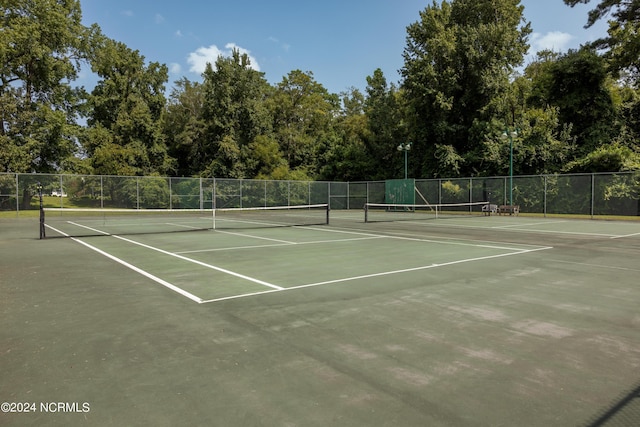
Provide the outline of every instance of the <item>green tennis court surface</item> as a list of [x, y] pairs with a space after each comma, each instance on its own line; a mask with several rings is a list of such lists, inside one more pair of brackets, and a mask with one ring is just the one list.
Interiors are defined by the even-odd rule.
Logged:
[[[504, 216], [479, 216], [364, 223], [364, 212], [335, 210], [328, 225], [234, 228], [175, 233], [149, 233], [53, 238], [85, 225], [75, 220], [60, 229], [47, 229], [47, 240], [38, 240], [38, 219], [0, 219], [0, 280], [2, 328], [0, 334], [0, 402], [36, 403], [36, 411], [0, 413], [0, 425], [112, 425], [471, 426], [553, 426], [638, 425], [640, 418], [640, 223]], [[54, 413], [43, 411], [50, 402], [67, 404]], [[91, 229], [101, 231], [101, 223], [92, 217]]]

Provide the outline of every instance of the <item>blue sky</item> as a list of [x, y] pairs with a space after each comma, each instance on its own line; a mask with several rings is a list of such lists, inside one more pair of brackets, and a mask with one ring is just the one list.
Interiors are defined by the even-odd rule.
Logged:
[[[201, 73], [207, 61], [214, 62], [218, 55], [227, 55], [234, 47], [249, 55], [255, 68], [265, 73], [266, 79], [272, 84], [278, 83], [292, 70], [312, 71], [316, 81], [333, 93], [339, 93], [353, 87], [365, 89], [367, 77], [378, 67], [382, 70], [389, 83], [398, 83], [400, 79], [398, 71], [403, 65], [402, 53], [406, 43], [406, 27], [419, 19], [419, 12], [431, 4], [432, 0], [326, 0], [309, 2], [302, 0], [237, 0], [231, 1], [203, 0], [81, 0], [84, 25], [97, 23], [108, 37], [123, 42], [130, 48], [139, 51], [148, 62], [155, 61], [166, 64], [170, 71], [169, 84], [182, 77], [201, 82]], [[560, 0], [522, 0], [525, 10], [525, 18], [532, 23], [534, 33], [530, 38], [533, 52], [547, 47], [562, 52], [606, 34], [606, 23], [602, 22], [587, 31], [583, 28], [589, 11], [597, 2], [570, 8]], [[85, 74], [79, 83], [91, 88], [91, 77]]]

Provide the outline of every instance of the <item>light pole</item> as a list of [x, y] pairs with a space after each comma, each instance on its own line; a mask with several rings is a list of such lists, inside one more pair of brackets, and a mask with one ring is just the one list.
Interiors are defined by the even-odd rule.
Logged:
[[397, 148], [398, 151], [404, 151], [404, 175], [405, 181], [407, 178], [407, 165], [408, 159], [407, 161], [408, 152], [411, 148], [411, 142], [406, 142], [408, 143], [401, 143]]
[[513, 210], [513, 138], [517, 137], [518, 133], [517, 129], [513, 129], [511, 132], [508, 127], [502, 134], [503, 138], [508, 138], [510, 145], [510, 150], [509, 173], [510, 187], [509, 194], [510, 198], [509, 199], [509, 204]]

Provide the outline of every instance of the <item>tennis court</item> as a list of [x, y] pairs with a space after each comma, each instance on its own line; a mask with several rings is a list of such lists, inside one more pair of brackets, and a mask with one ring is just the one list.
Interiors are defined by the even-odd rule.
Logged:
[[[365, 221], [363, 210], [331, 210], [328, 225], [322, 209], [301, 227], [287, 220], [243, 218], [251, 226], [239, 228], [237, 219], [217, 218], [218, 226], [209, 227], [210, 217], [201, 213], [184, 223], [162, 216], [161, 223], [192, 232], [158, 232], [135, 225], [132, 233], [112, 228], [102, 217], [65, 218], [47, 225], [47, 239], [38, 240], [38, 218], [0, 218], [2, 316], [0, 401], [36, 403], [36, 411], [0, 413], [1, 425], [249, 425], [492, 426], [499, 425], [554, 426], [637, 425], [640, 420], [640, 222], [578, 220], [560, 217], [455, 215], [432, 220], [410, 211], [400, 219]], [[69, 410], [49, 412], [41, 410], [41, 403], [63, 402]]]

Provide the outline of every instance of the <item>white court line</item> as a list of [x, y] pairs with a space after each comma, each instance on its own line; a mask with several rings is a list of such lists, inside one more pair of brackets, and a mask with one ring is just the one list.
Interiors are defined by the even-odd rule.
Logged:
[[283, 292], [289, 289], [283, 289], [281, 290], [272, 290], [262, 291], [250, 293], [235, 295], [208, 300], [204, 300], [200, 301], [200, 304], [203, 304], [223, 301], [228, 300], [243, 298], [260, 295], [278, 292]]
[[[421, 225], [426, 228], [429, 227], [452, 227], [477, 229], [486, 230], [504, 230], [504, 228], [498, 228], [493, 226], [489, 227], [490, 226], [465, 225], [456, 223], [452, 224], [437, 224], [427, 221], [405, 221], [402, 223], [409, 223], [417, 225]], [[507, 231], [514, 232], [541, 233], [580, 235], [585, 236], [608, 237], [616, 237], [616, 235], [599, 233], [576, 232], [547, 230], [531, 229], [523, 229], [511, 228]]]
[[[393, 239], [406, 240], [424, 242], [442, 244], [476, 247], [482, 247], [495, 249], [519, 251], [523, 249], [520, 247], [514, 248], [512, 247], [496, 246], [492, 244], [491, 245], [487, 244], [495, 242], [483, 241], [481, 244], [477, 243], [466, 243], [469, 242], [479, 242], [481, 241], [467, 240], [464, 242], [445, 240], [437, 240], [422, 238], [407, 237], [401, 233], [375, 234], [343, 230], [315, 229], [317, 230], [331, 232], [361, 235]], [[532, 247], [537, 248], [541, 247], [538, 245], [524, 244], [518, 243], [514, 243], [515, 245]]]
[[496, 229], [500, 229], [518, 227], [528, 226], [543, 225], [557, 223], [564, 223], [568, 221], [562, 220], [560, 221], [553, 221], [539, 222], [533, 223], [515, 224], [496, 226], [489, 227], [489, 228]]
[[250, 235], [241, 233], [225, 231], [219, 230], [215, 231], [224, 234], [226, 234], [252, 238], [257, 239], [270, 241], [277, 242], [285, 244], [296, 244], [296, 242], [289, 241], [258, 236]]
[[237, 250], [256, 249], [262, 248], [281, 247], [291, 246], [294, 244], [288, 243], [280, 243], [278, 244], [271, 244], [255, 245], [241, 246], [229, 247], [217, 248], [205, 249], [193, 250], [179, 251], [173, 252], [176, 254], [190, 254], [195, 253], [218, 252]]
[[[330, 233], [349, 234], [365, 236], [372, 237], [381, 237], [379, 236], [387, 237], [386, 235], [378, 234], [374, 234], [370, 232], [366, 232], [362, 229], [350, 229], [352, 228], [347, 229], [333, 228], [334, 229], [312, 227], [311, 226], [307, 227], [304, 227], [305, 230], [309, 230], [326, 232]], [[357, 230], [359, 231], [352, 231]]]
[[466, 259], [437, 264], [433, 264], [425, 266], [390, 271], [358, 276], [313, 283], [302, 285], [284, 288], [280, 290], [273, 290], [243, 294], [201, 301], [202, 304], [242, 298], [269, 293], [278, 292], [283, 292], [338, 283], [344, 282], [391, 275], [442, 267], [458, 264], [510, 256], [524, 254], [537, 251], [552, 249], [554, 247], [541, 247], [536, 249], [524, 250], [503, 254], [480, 257]]
[[113, 237], [151, 250], [152, 250], [186, 261], [208, 268], [239, 278], [265, 286], [278, 290], [285, 289], [281, 287], [249, 276], [238, 273], [193, 259], [184, 256], [179, 254], [167, 251], [129, 239], [116, 235], [111, 236]]
[[494, 249], [518, 251], [524, 246], [539, 248], [539, 245], [513, 243], [521, 247], [516, 248], [512, 247], [499, 246], [492, 244], [487, 244], [492, 242], [483, 241], [482, 244], [476, 243], [466, 243], [475, 241], [467, 239], [467, 242], [460, 242], [444, 240], [438, 240], [414, 238], [404, 236], [398, 233], [380, 234], [374, 234], [361, 229], [359, 231], [341, 229], [333, 228], [335, 229], [320, 228], [309, 226], [299, 227], [300, 230], [308, 230], [319, 231], [327, 233], [334, 233], [364, 236], [361, 238], [313, 241], [311, 242], [293, 242], [275, 239], [271, 239], [242, 233], [235, 233], [217, 230], [216, 232], [267, 240], [273, 240], [277, 242], [283, 242], [283, 244], [267, 245], [259, 245], [241, 246], [226, 248], [204, 249], [200, 250], [180, 251], [174, 252], [177, 254], [224, 251], [229, 250], [248, 249], [274, 247], [278, 247], [292, 245], [315, 244], [320, 243], [337, 243], [346, 241], [350, 241], [385, 238], [423, 242], [476, 247], [481, 247]]
[[[78, 227], [87, 229], [94, 232], [105, 235], [111, 235], [110, 233], [97, 229], [84, 225], [76, 223], [72, 221], [67, 221], [67, 223], [74, 225]], [[62, 232], [63, 236], [64, 235], [68, 237], [70, 236]], [[55, 230], [59, 232], [61, 231]]]
[[[186, 257], [129, 239], [112, 234], [112, 237], [190, 262], [247, 280], [264, 285], [273, 289], [264, 291], [218, 298], [209, 300], [204, 300], [142, 270], [80, 240], [73, 238], [72, 239], [110, 258], [179, 293], [201, 304], [206, 303], [240, 298], [268, 293], [294, 290], [362, 279], [422, 270], [474, 261], [497, 258], [543, 250], [552, 249], [552, 247], [541, 247], [534, 249], [524, 250], [520, 249], [494, 246], [442, 241], [366, 233], [342, 230], [315, 229], [320, 231], [360, 235], [370, 238], [387, 238], [434, 243], [450, 244], [516, 251], [510, 253], [460, 260], [438, 264], [371, 274], [308, 284], [286, 288], [275, 285]], [[109, 233], [78, 224], [73, 224], [102, 234], [109, 235]], [[67, 236], [65, 233], [55, 230], [60, 233]], [[313, 227], [304, 227], [308, 229]], [[336, 242], [345, 240], [341, 239]]]
[[288, 288], [285, 290], [293, 289], [297, 289], [341, 282], [356, 280], [364, 278], [376, 277], [428, 269], [476, 261], [491, 259], [523, 254], [538, 251], [552, 249], [552, 247], [542, 247], [536, 249], [522, 250], [505, 254], [500, 254], [459, 260], [442, 263], [436, 263], [426, 266], [417, 267], [392, 271], [386, 272], [376, 273], [365, 275], [314, 283]]
[[90, 249], [124, 266], [136, 272], [169, 289], [198, 303], [202, 303], [202, 299], [168, 282], [127, 262], [81, 240], [70, 236], [67, 234], [47, 224], [47, 227], [62, 235], [70, 238], [74, 241], [81, 244]]
[[394, 236], [390, 236], [389, 238], [412, 241], [433, 243], [454, 245], [465, 246], [478, 247], [494, 249], [506, 250], [519, 251], [523, 249], [519, 248], [507, 247], [502, 246], [498, 246], [486, 244], [472, 244], [463, 242], [447, 241], [443, 241], [426, 239], [418, 238], [406, 237]]
[[544, 233], [561, 234], [576, 235], [587, 236], [606, 237], [610, 237], [615, 236], [611, 234], [597, 233], [580, 232], [562, 231], [546, 230], [526, 229], [510, 229], [510, 231], [523, 232]]
[[[183, 254], [207, 252], [229, 251], [234, 250], [252, 249], [276, 247], [283, 247], [297, 245], [306, 245], [328, 243], [335, 243], [376, 239], [387, 238], [387, 236], [379, 236], [375, 237], [366, 237], [347, 239], [323, 240], [317, 241], [274, 244], [239, 246], [220, 248], [206, 249], [182, 251], [176, 251], [175, 254]], [[247, 235], [242, 236], [253, 237]]]
[[204, 227], [200, 227], [190, 226], [185, 224], [171, 223], [166, 223], [166, 225], [174, 226], [180, 228], [184, 228], [192, 230], [202, 230], [203, 228]]
[[597, 264], [583, 263], [580, 262], [566, 261], [554, 259], [550, 262], [564, 263], [566, 264], [581, 265], [591, 267], [606, 269], [618, 270], [627, 271], [633, 271], [640, 272], [640, 269], [629, 268], [625, 267], [610, 266]]
[[[283, 288], [276, 285], [238, 273], [202, 262], [174, 253], [167, 251], [129, 239], [115, 235], [111, 235], [112, 237], [134, 244], [171, 256], [190, 262], [230, 275], [249, 281], [278, 290]], [[72, 224], [99, 233], [106, 235], [110, 235], [110, 234], [97, 229], [70, 222]], [[69, 237], [66, 233], [61, 233], [66, 236]], [[84, 244], [84, 241], [76, 240]], [[59, 233], [61, 231], [55, 230]]]
[[610, 237], [612, 239], [626, 238], [629, 237], [640, 236], [640, 233], [632, 233], [634, 234], [622, 235]]

